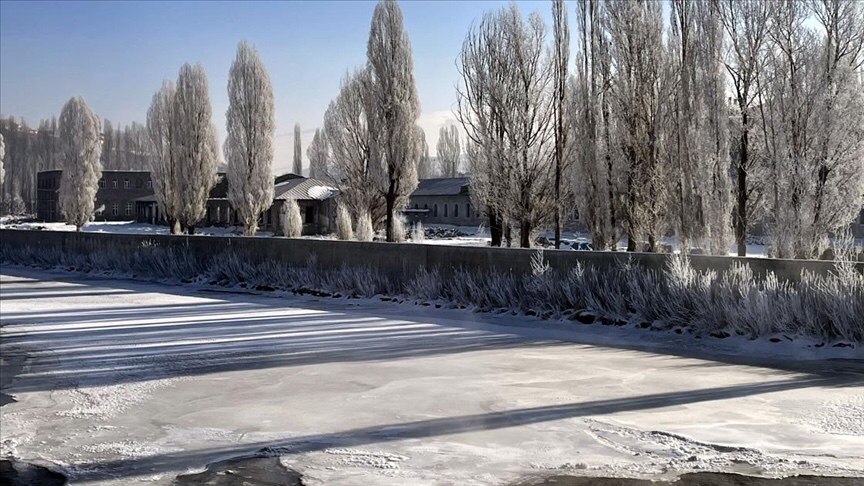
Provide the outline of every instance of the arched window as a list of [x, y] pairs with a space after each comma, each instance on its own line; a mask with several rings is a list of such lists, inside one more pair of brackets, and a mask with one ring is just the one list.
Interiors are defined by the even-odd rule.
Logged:
[[433, 206], [433, 217], [437, 217], [438, 215], [438, 206], [439, 205], [435, 204]]
[[454, 218], [458, 218], [459, 216], [459, 206], [458, 204], [454, 204], [454, 215], [453, 213]]
[[443, 207], [444, 211], [444, 217], [448, 217], [448, 205], [446, 204], [445, 203]]

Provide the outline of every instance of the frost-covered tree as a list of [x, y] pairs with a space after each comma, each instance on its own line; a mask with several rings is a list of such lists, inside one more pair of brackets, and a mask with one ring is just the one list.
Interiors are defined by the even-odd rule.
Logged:
[[251, 236], [257, 232], [258, 219], [262, 212], [271, 206], [274, 193], [273, 165], [275, 126], [275, 105], [272, 87], [268, 73], [255, 48], [243, 41], [238, 45], [237, 54], [229, 72], [228, 90], [229, 106], [226, 116], [227, 134], [224, 150], [227, 164], [228, 200], [244, 226], [244, 235]]
[[360, 214], [357, 220], [356, 229], [354, 233], [355, 237], [358, 241], [373, 241], [375, 233], [373, 227], [371, 214], [367, 211]]
[[429, 148], [426, 139], [425, 132], [421, 127], [417, 126], [417, 138], [419, 146], [420, 156], [417, 166], [418, 180], [428, 179], [433, 177], [433, 172], [432, 161], [429, 154]]
[[325, 170], [326, 179], [331, 182], [340, 189], [340, 199], [348, 208], [356, 222], [364, 212], [372, 212], [374, 220], [379, 221], [384, 218], [384, 206], [383, 201], [373, 183], [370, 171], [370, 136], [367, 112], [368, 112], [368, 72], [364, 69], [359, 69], [343, 78], [339, 94], [329, 105], [324, 118], [324, 130], [330, 149], [330, 155]]
[[569, 161], [567, 139], [570, 122], [567, 99], [567, 90], [570, 36], [567, 12], [563, 0], [553, 0], [553, 47], [552, 52], [553, 94], [554, 126], [554, 198], [553, 202], [554, 248], [560, 248], [561, 234], [561, 215], [565, 198], [565, 194], [563, 190], [563, 176]]
[[[771, 215], [772, 252], [778, 257], [817, 258], [827, 246], [829, 234], [849, 224], [860, 209], [864, 192], [864, 90], [861, 67], [864, 62], [864, 14], [859, 2], [848, 0], [825, 0], [808, 4], [797, 2], [778, 2], [772, 5], [768, 47], [763, 108], [766, 146], [771, 172], [773, 195]], [[806, 27], [806, 22], [812, 15], [819, 23], [819, 29]]]
[[114, 145], [114, 129], [112, 123], [106, 118], [103, 122], [102, 144], [101, 163], [103, 170], [114, 170], [113, 164], [114, 162], [114, 154], [115, 150]]
[[294, 137], [293, 160], [293, 168], [292, 172], [298, 175], [302, 175], [302, 160], [301, 137], [301, 128], [299, 123], [296, 123], [294, 127]]
[[395, 241], [394, 222], [397, 214], [417, 185], [417, 162], [419, 158], [416, 125], [420, 112], [419, 102], [414, 81], [412, 51], [408, 35], [404, 28], [402, 11], [394, 0], [383, 0], [377, 4], [373, 14], [367, 48], [367, 63], [369, 74], [369, 108], [368, 119], [372, 136], [370, 147], [370, 165], [372, 178], [378, 190], [384, 198], [386, 210], [386, 241]]
[[439, 130], [439, 138], [436, 147], [438, 164], [440, 168], [441, 176], [450, 178], [458, 176], [461, 153], [460, 135], [457, 126], [451, 125], [442, 126]]
[[354, 237], [352, 227], [352, 222], [350, 214], [347, 208], [344, 204], [339, 203], [337, 206], [336, 229], [337, 238], [341, 240], [352, 240]]
[[177, 134], [174, 129], [174, 107], [176, 91], [173, 82], [166, 80], [159, 91], [154, 95], [147, 116], [147, 128], [154, 155], [151, 159], [150, 169], [151, 179], [155, 197], [160, 211], [169, 225], [171, 234], [179, 234], [178, 202], [176, 191], [176, 172], [177, 168], [176, 157], [178, 153], [177, 142]]
[[755, 130], [756, 110], [759, 103], [761, 87], [759, 76], [763, 72], [766, 59], [766, 42], [769, 29], [770, 2], [763, 0], [716, 0], [719, 16], [724, 28], [729, 46], [723, 59], [726, 70], [730, 77], [737, 122], [734, 127], [736, 149], [734, 157], [735, 191], [735, 235], [738, 256], [746, 256], [746, 239], [747, 229], [755, 212], [755, 200], [761, 191], [758, 180], [748, 177], [757, 172], [761, 160], [755, 153], [751, 138]]
[[321, 129], [316, 129], [307, 151], [307, 157], [309, 161], [309, 178], [321, 178], [325, 177], [326, 171], [326, 166], [329, 156], [329, 144], [326, 137], [326, 132]]
[[667, 110], [668, 124], [668, 139], [666, 147], [670, 170], [669, 185], [671, 223], [676, 232], [681, 250], [686, 253], [694, 244], [713, 254], [727, 255], [731, 241], [731, 184], [728, 174], [730, 163], [728, 145], [728, 113], [725, 102], [725, 77], [722, 68], [723, 31], [716, 3], [673, 0], [671, 6], [669, 45], [669, 63], [670, 75], [676, 86]]
[[75, 226], [77, 232], [92, 218], [98, 184], [101, 174], [100, 156], [101, 152], [100, 135], [101, 127], [99, 118], [87, 105], [82, 97], [73, 97], [63, 107], [59, 120], [60, 142], [63, 159], [63, 169], [58, 196], [60, 208], [66, 223]]
[[666, 60], [663, 37], [662, 4], [650, 1], [642, 2], [616, 0], [607, 2], [607, 27], [613, 76], [610, 85], [611, 105], [618, 127], [614, 149], [625, 164], [625, 196], [622, 205], [623, 225], [628, 237], [627, 251], [637, 251], [643, 237], [647, 237], [647, 250], [653, 252], [658, 249], [658, 241], [665, 231], [667, 223], [666, 179], [668, 175], [663, 158], [664, 129], [663, 110], [672, 89], [665, 76]]
[[302, 234], [302, 219], [299, 206], [296, 200], [291, 199], [284, 203], [282, 213], [282, 227], [283, 235], [289, 238], [299, 238]]
[[[2, 188], [3, 183], [5, 176], [4, 160], [6, 151], [5, 148], [5, 141], [3, 136], [0, 132], [0, 188]], [[2, 192], [2, 189], [0, 189], [0, 192]]]
[[173, 119], [173, 129], [178, 141], [174, 146], [176, 166], [175, 171], [175, 190], [179, 224], [192, 235], [196, 224], [205, 216], [207, 198], [211, 189], [216, 184], [216, 174], [219, 163], [219, 145], [211, 119], [212, 110], [210, 105], [208, 83], [202, 64], [191, 65], [187, 63], [181, 67], [176, 85]]
[[515, 4], [507, 8], [485, 14], [480, 24], [469, 32], [460, 54], [459, 65], [462, 81], [458, 93], [458, 116], [473, 146], [471, 184], [473, 190], [483, 197], [479, 207], [485, 207], [493, 234], [493, 245], [500, 242], [499, 230], [507, 241], [511, 221], [519, 224], [519, 246], [530, 247], [533, 229], [552, 220], [550, 208], [554, 198], [553, 133], [554, 120], [550, 94], [552, 82], [550, 65], [544, 59], [545, 25], [536, 11], [524, 20]]
[[595, 250], [615, 250], [620, 236], [620, 199], [624, 189], [621, 176], [624, 172], [622, 159], [613, 154], [616, 125], [611, 112], [611, 78], [608, 37], [604, 27], [606, 14], [605, 3], [600, 0], [582, 0], [577, 3], [577, 50], [576, 72], [571, 81], [570, 113], [572, 117], [570, 142], [574, 160], [570, 173], [571, 185], [580, 215], [592, 236], [592, 245]]

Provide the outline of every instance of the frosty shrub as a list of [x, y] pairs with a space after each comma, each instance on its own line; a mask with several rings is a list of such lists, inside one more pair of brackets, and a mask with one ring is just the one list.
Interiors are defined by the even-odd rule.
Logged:
[[411, 241], [416, 243], [424, 241], [425, 237], [425, 231], [422, 222], [418, 222], [413, 225], [412, 228], [410, 237]]
[[627, 261], [616, 265], [600, 267], [580, 264], [563, 274], [550, 267], [539, 250], [532, 256], [532, 272], [520, 276], [509, 272], [475, 272], [457, 268], [418, 269], [412, 277], [395, 279], [382, 270], [365, 266], [324, 269], [313, 254], [306, 265], [290, 266], [280, 262], [251, 263], [231, 251], [199, 260], [185, 247], [161, 247], [149, 241], [129, 252], [128, 248], [90, 254], [72, 254], [53, 249], [18, 247], [0, 242], [1, 263], [126, 276], [138, 279], [172, 282], [195, 282], [226, 286], [239, 285], [261, 289], [324, 293], [336, 296], [372, 297], [378, 295], [399, 296], [417, 302], [437, 301], [450, 306], [470, 307], [478, 311], [519, 313], [547, 318], [591, 315], [605, 324], [628, 325], [689, 332], [698, 335], [737, 335], [753, 338], [773, 335], [802, 336], [823, 340], [864, 343], [864, 276], [848, 261], [839, 261], [833, 271], [823, 276], [805, 272], [798, 281], [782, 281], [774, 275], [756, 276], [747, 265], [736, 263], [724, 272], [694, 270], [686, 256], [671, 255], [663, 271], [649, 270]]
[[353, 239], [354, 235], [353, 235], [351, 218], [348, 210], [344, 204], [339, 204], [337, 208], [336, 227], [337, 239], [346, 241]]
[[357, 225], [355, 233], [355, 236], [358, 241], [372, 241], [374, 237], [374, 231], [372, 225], [371, 215], [367, 212], [362, 212], [357, 219]]
[[284, 236], [290, 238], [299, 238], [302, 233], [302, 222], [299, 205], [296, 200], [287, 200], [283, 206], [282, 219], [282, 228]]
[[405, 242], [407, 234], [403, 218], [399, 215], [394, 215], [393, 224], [393, 232], [392, 241], [397, 242]]

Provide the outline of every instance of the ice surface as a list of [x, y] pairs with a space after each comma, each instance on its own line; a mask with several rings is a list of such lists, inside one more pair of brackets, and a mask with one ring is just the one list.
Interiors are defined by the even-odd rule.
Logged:
[[805, 473], [864, 476], [864, 431], [861, 426], [864, 395], [864, 358], [860, 349], [808, 347], [808, 343], [705, 339], [610, 326], [575, 324], [368, 300], [205, 292], [200, 287], [158, 285], [4, 266], [0, 283], [0, 336], [3, 356], [27, 354], [26, 366], [6, 391], [20, 401], [0, 407], [0, 452], [31, 461], [47, 461], [62, 466], [77, 484], [169, 484], [181, 472], [200, 471], [209, 463], [265, 449], [302, 474], [310, 484], [498, 484], [546, 472], [667, 478], [689, 471], [718, 470], [777, 476]]

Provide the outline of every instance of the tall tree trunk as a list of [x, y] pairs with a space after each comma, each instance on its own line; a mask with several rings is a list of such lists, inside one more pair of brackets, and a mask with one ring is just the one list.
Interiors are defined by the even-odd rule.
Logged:
[[626, 252], [633, 252], [637, 251], [637, 240], [635, 235], [632, 231], [628, 229], [627, 236], [627, 243]]
[[561, 197], [560, 193], [561, 183], [561, 172], [560, 161], [556, 159], [555, 189], [555, 203], [554, 226], [555, 224], [554, 233], [554, 249], [560, 249], [561, 239]]
[[530, 235], [531, 237], [531, 224], [529, 220], [524, 220], [520, 222], [520, 247], [525, 248], [530, 248], [531, 246]]
[[395, 181], [391, 179], [387, 195], [386, 196], [386, 208], [387, 212], [386, 221], [386, 242], [396, 242], [394, 231], [394, 211], [396, 199]]
[[737, 165], [737, 209], [735, 233], [736, 233], [737, 251], [738, 256], [742, 257], [746, 256], [747, 203], [747, 173], [749, 134], [748, 123], [748, 117], [745, 110], [742, 114], [742, 133], [740, 139], [738, 164]]
[[492, 247], [502, 247], [502, 239], [503, 233], [501, 225], [501, 220], [497, 212], [496, 212], [491, 208], [487, 208], [490, 228], [491, 242]]

